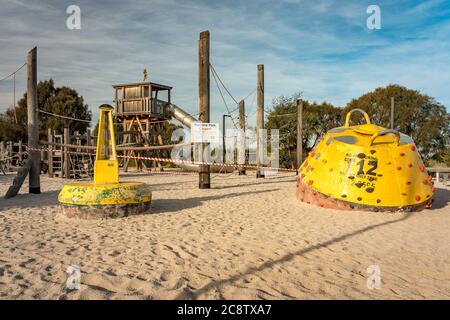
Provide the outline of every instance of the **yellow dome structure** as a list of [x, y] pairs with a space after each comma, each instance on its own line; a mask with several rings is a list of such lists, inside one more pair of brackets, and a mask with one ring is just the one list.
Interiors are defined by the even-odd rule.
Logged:
[[[331, 129], [310, 153], [299, 169], [299, 174], [297, 178], [297, 196], [298, 200], [323, 207], [339, 209], [358, 209], [376, 211], [418, 211], [431, 206], [433, 194], [435, 190], [412, 138], [393, 130], [371, 124], [368, 114], [360, 109], [354, 109], [347, 114], [344, 126]], [[359, 112], [363, 114], [366, 124], [349, 126], [350, 118], [353, 112]]]
[[121, 217], [142, 212], [148, 210], [152, 199], [152, 194], [149, 188], [146, 184], [138, 182], [119, 182], [119, 173], [112, 114], [114, 108], [109, 105], [103, 105], [99, 107], [100, 114], [96, 154], [96, 158], [94, 164], [94, 182], [89, 182], [71, 183], [64, 186], [59, 194], [58, 199], [63, 209], [63, 213], [69, 217], [76, 217], [84, 219], [109, 218]]

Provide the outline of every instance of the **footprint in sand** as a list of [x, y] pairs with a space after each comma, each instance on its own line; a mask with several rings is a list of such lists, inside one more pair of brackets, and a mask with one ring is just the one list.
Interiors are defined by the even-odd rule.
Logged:
[[114, 257], [115, 257], [120, 255], [121, 253], [119, 251], [115, 250], [108, 255]]

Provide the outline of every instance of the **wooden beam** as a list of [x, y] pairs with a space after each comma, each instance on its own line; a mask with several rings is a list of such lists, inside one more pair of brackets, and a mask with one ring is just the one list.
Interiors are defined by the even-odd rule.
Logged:
[[264, 172], [262, 167], [264, 163], [264, 148], [263, 143], [264, 115], [264, 65], [260, 63], [257, 67], [257, 107], [256, 130], [257, 148], [256, 155], [257, 169], [256, 178], [264, 178]]
[[245, 165], [246, 159], [245, 138], [245, 103], [242, 99], [239, 103], [239, 123], [238, 148], [239, 146], [238, 153], [238, 164], [240, 165], [238, 169], [239, 173], [239, 175], [244, 175], [246, 174]]
[[[150, 146], [146, 146], [138, 147], [140, 146], [128, 147], [117, 147], [116, 150], [119, 151], [139, 151], [152, 150], [171, 149], [175, 147], [178, 147], [187, 145], [191, 145], [193, 143], [187, 143], [183, 144], [162, 145]], [[40, 139], [40, 144], [44, 145], [57, 146], [69, 149], [79, 149], [96, 150], [96, 146], [89, 146], [77, 145], [71, 144], [57, 143], [41, 140]]]
[[[198, 74], [199, 82], [199, 121], [207, 124], [210, 120], [210, 62], [209, 58], [210, 48], [210, 36], [209, 31], [204, 31], [200, 33], [198, 62], [199, 66]], [[208, 189], [211, 187], [210, 182], [210, 167], [207, 165], [199, 165], [199, 189]], [[207, 145], [206, 143], [200, 143], [200, 161], [205, 162], [204, 155]]]
[[[38, 104], [37, 101], [37, 47], [35, 47], [28, 52], [27, 61], [27, 111], [28, 133], [28, 147], [38, 149], [39, 133]], [[29, 173], [29, 193], [38, 194], [40, 193], [40, 166], [41, 156], [40, 152], [31, 150], [30, 153], [30, 157], [31, 161]]]
[[[69, 152], [70, 138], [69, 128], [68, 127], [64, 127], [64, 133], [63, 137], [64, 145], [64, 153], [63, 160], [64, 158], [63, 165], [63, 177], [67, 179], [71, 178], [70, 177], [70, 156]], [[79, 146], [75, 145], [74, 144], [75, 148], [79, 148]]]
[[[49, 146], [48, 151], [48, 157], [47, 155], [48, 161], [48, 174], [50, 178], [53, 178], [54, 174], [53, 169], [53, 150], [52, 146]], [[48, 141], [53, 141], [53, 138], [52, 129], [48, 128]]]
[[299, 168], [303, 161], [303, 155], [302, 140], [303, 142], [302, 135], [302, 100], [298, 99], [297, 100], [297, 150], [296, 161], [296, 165], [297, 175], [298, 173]]
[[390, 128], [393, 129], [394, 129], [394, 114], [395, 102], [394, 97], [391, 97], [391, 104], [390, 121]]

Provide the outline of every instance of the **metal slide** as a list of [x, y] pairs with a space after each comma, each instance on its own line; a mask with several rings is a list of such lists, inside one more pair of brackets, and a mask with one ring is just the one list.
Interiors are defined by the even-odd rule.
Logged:
[[[186, 127], [190, 130], [192, 124], [200, 121], [195, 118], [176, 105], [170, 103], [168, 110], [172, 116], [180, 122]], [[234, 167], [227, 166], [221, 167], [223, 166], [211, 166], [209, 170], [213, 173], [230, 173], [234, 171]], [[199, 165], [182, 164], [177, 164], [182, 168], [191, 171], [199, 171]]]

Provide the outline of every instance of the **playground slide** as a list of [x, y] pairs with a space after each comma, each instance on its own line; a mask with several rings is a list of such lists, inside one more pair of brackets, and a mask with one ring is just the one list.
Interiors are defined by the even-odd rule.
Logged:
[[[168, 109], [172, 116], [180, 122], [186, 127], [190, 129], [192, 124], [200, 121], [192, 116], [176, 105], [170, 104]], [[217, 166], [211, 166], [210, 171], [214, 173], [230, 173], [234, 171], [234, 167], [226, 166], [227, 167]], [[181, 164], [179, 166], [184, 169], [191, 171], [197, 171], [197, 173], [199, 169], [199, 165]]]
[[168, 110], [174, 118], [181, 122], [184, 126], [190, 129], [192, 124], [199, 121], [183, 110], [179, 107], [173, 104], [170, 104]]

